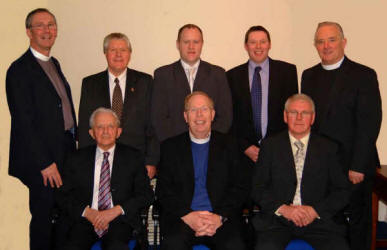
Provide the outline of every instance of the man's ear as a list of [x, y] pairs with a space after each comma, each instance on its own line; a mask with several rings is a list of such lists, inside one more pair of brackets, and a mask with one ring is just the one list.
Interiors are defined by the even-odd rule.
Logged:
[[95, 138], [93, 129], [89, 129], [89, 134], [95, 141]]

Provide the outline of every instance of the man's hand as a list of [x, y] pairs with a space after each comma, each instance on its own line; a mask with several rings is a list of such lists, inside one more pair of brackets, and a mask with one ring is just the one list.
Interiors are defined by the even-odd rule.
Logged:
[[300, 227], [304, 226], [304, 222], [306, 217], [308, 216], [306, 211], [302, 209], [299, 208], [299, 206], [286, 205], [282, 205], [278, 210], [279, 213], [283, 216], [290, 221], [292, 221], [295, 225]]
[[156, 166], [152, 165], [146, 165], [147, 172], [149, 179], [153, 179], [157, 172]]
[[206, 211], [193, 211], [182, 217], [181, 218], [183, 221], [185, 223], [194, 231], [196, 232], [206, 230], [204, 229], [208, 227], [209, 226], [205, 224], [203, 219], [201, 218], [200, 213]]
[[117, 217], [122, 214], [122, 211], [121, 206], [117, 205], [112, 208], [106, 210], [98, 211], [97, 217], [96, 215], [93, 225], [95, 229], [102, 229], [104, 230], [108, 228], [110, 222], [114, 220]]
[[350, 181], [354, 184], [357, 184], [363, 181], [364, 179], [364, 174], [360, 172], [352, 171], [354, 170], [349, 170], [348, 173], [348, 177]]
[[209, 236], [213, 236], [216, 232], [219, 227], [222, 226], [221, 218], [220, 215], [206, 211], [202, 211], [204, 212], [200, 212], [200, 218], [202, 218], [205, 225], [209, 225], [206, 227], [202, 229], [204, 230], [198, 231], [195, 234], [195, 236], [202, 236], [206, 235]]
[[57, 168], [56, 163], [53, 163], [46, 168], [40, 171], [43, 177], [43, 180], [44, 186], [47, 186], [47, 182], [49, 181], [51, 187], [54, 188], [55, 186], [58, 188], [63, 185], [62, 180], [60, 174]]
[[306, 226], [313, 222], [315, 219], [319, 217], [319, 216], [315, 210], [312, 206], [303, 205], [301, 206], [297, 206], [298, 208], [303, 210], [305, 211], [307, 215], [306, 217], [302, 219], [303, 223], [303, 226]]
[[254, 162], [256, 162], [258, 158], [259, 152], [260, 149], [256, 146], [254, 145], [252, 145], [249, 147], [244, 151], [245, 155], [246, 155]]
[[84, 211], [84, 216], [90, 223], [94, 225], [95, 221], [96, 218], [99, 212], [98, 210], [93, 209], [89, 207], [86, 207]]

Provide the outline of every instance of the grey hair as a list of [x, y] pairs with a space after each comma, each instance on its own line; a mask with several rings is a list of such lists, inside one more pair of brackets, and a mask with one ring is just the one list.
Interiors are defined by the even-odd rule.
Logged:
[[51, 13], [48, 9], [44, 8], [37, 8], [28, 13], [28, 14], [25, 21], [25, 25], [26, 29], [27, 29], [31, 28], [33, 16], [36, 14], [41, 13], [46, 13], [50, 14], [53, 18], [56, 25], [56, 19], [53, 13]]
[[120, 121], [117, 115], [112, 109], [105, 108], [103, 107], [99, 107], [101, 108], [97, 108], [91, 115], [89, 120], [89, 124], [90, 128], [93, 128], [95, 124], [95, 118], [98, 114], [103, 113], [108, 113], [112, 115], [115, 119], [115, 120], [117, 127], [120, 127]]
[[202, 91], [195, 91], [185, 97], [184, 103], [184, 107], [185, 111], [187, 111], [189, 107], [188, 107], [190, 99], [195, 96], [199, 95], [203, 96], [207, 98], [209, 103], [209, 108], [214, 109], [214, 103], [211, 97], [206, 93]]
[[288, 108], [290, 104], [296, 101], [301, 100], [310, 103], [312, 108], [313, 114], [315, 111], [315, 105], [313, 100], [312, 99], [312, 98], [305, 94], [299, 93], [301, 94], [295, 94], [289, 97], [285, 103], [284, 107], [285, 111], [289, 111]]
[[316, 30], [315, 34], [314, 41], [316, 44], [317, 37], [317, 33], [320, 28], [326, 26], [335, 26], [339, 32], [341, 39], [343, 39], [345, 38], [343, 30], [340, 24], [336, 22], [326, 21], [322, 22], [320, 22], [317, 27]]
[[120, 40], [124, 40], [126, 42], [130, 52], [132, 52], [132, 49], [131, 44], [128, 37], [125, 34], [121, 33], [111, 33], [105, 37], [103, 43], [103, 52], [106, 53], [111, 40], [116, 39]]

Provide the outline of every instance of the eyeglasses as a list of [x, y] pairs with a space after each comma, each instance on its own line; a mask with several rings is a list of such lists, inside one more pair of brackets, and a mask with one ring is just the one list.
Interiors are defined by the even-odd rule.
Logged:
[[207, 113], [209, 112], [211, 108], [206, 106], [202, 106], [204, 107], [195, 108], [191, 108], [186, 111], [192, 113], [198, 113], [196, 112], [201, 111], [201, 113]]
[[45, 30], [46, 28], [51, 31], [55, 30], [57, 29], [57, 25], [54, 23], [50, 23], [46, 25], [47, 24], [40, 23], [38, 24], [29, 26], [31, 27], [29, 28], [33, 28], [39, 30]]
[[313, 114], [313, 112], [311, 111], [303, 111], [299, 112], [294, 110], [289, 110], [291, 111], [285, 111], [287, 112], [289, 116], [293, 117], [297, 117], [299, 115], [303, 118], [309, 116]]

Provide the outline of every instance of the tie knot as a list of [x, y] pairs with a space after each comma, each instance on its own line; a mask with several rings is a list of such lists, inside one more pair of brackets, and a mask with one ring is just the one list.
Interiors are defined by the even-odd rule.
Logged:
[[114, 82], [117, 84], [119, 84], [119, 79], [117, 78], [115, 78]]
[[103, 152], [104, 160], [108, 158], [110, 153], [108, 152]]
[[298, 140], [294, 142], [294, 144], [297, 148], [298, 150], [302, 150], [304, 146], [304, 144], [299, 140]]
[[259, 73], [260, 72], [262, 68], [260, 66], [256, 66], [258, 67], [255, 67], [255, 73]]

